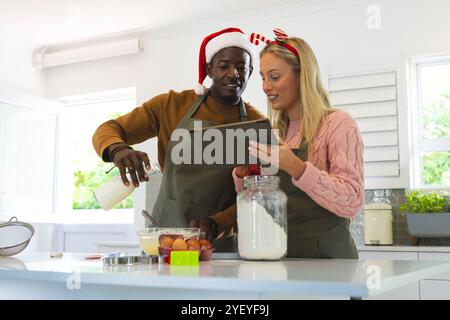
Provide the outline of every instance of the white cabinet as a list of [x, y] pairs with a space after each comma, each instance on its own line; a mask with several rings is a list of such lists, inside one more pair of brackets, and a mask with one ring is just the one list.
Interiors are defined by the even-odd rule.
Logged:
[[419, 282], [417, 282], [404, 286], [398, 288], [372, 297], [367, 298], [367, 300], [419, 300], [420, 298], [420, 287]]
[[421, 300], [450, 300], [450, 281], [446, 280], [421, 280], [420, 283], [420, 294]]
[[[448, 273], [439, 274], [432, 277], [426, 280], [420, 281], [421, 300], [450, 300], [450, 272], [446, 272]], [[450, 261], [450, 253], [430, 252], [420, 252], [419, 255], [419, 261]]]
[[136, 248], [133, 246], [119, 250], [115, 247], [108, 248], [107, 242], [111, 242], [122, 243], [127, 241], [135, 231], [132, 224], [64, 224], [59, 226], [58, 238], [60, 238], [58, 251], [65, 252], [78, 252], [101, 253], [98, 251], [102, 250], [102, 253], [109, 253], [117, 251], [121, 251], [130, 253], [134, 253]]
[[104, 254], [106, 253], [121, 252], [129, 254], [135, 254], [137, 255], [141, 253], [141, 248], [139, 244], [140, 243], [128, 242], [113, 242], [107, 241], [109, 242], [98, 242], [96, 243], [97, 247], [97, 253], [101, 253]]
[[[422, 261], [450, 261], [450, 253], [427, 252], [426, 252], [420, 252], [419, 255], [419, 260]], [[442, 280], [449, 280], [450, 282], [450, 272], [447, 272], [447, 273], [436, 275], [429, 279]]]
[[[420, 291], [419, 282], [418, 282], [407, 285], [398, 288], [369, 298], [367, 300], [420, 300]], [[359, 250], [359, 257], [362, 259], [392, 260], [411, 260], [418, 261], [418, 252], [397, 252], [375, 251], [363, 251]]]
[[[379, 295], [369, 298], [371, 300], [416, 300], [450, 300], [450, 272], [436, 275], [429, 278]], [[389, 248], [385, 247], [378, 249], [364, 247], [359, 249], [359, 255], [361, 259], [402, 260], [427, 261], [450, 261], [450, 252], [439, 252], [439, 250], [448, 251], [447, 248], [442, 249], [438, 247], [434, 248], [406, 247], [405, 251], [401, 251], [402, 247], [393, 247]]]

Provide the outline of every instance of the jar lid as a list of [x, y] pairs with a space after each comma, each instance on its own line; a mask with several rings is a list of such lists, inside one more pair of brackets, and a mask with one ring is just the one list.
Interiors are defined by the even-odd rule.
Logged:
[[245, 176], [244, 179], [244, 183], [266, 183], [264, 182], [271, 183], [278, 183], [280, 182], [280, 178], [278, 176], [272, 175], [253, 175], [249, 176]]

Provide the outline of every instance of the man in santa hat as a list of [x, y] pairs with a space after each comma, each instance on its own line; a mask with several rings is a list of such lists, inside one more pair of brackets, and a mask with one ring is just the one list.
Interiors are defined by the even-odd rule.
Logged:
[[[118, 169], [125, 185], [129, 184], [126, 174], [128, 171], [134, 186], [149, 179], [144, 170], [144, 165], [148, 171], [151, 164], [146, 153], [135, 150], [130, 146], [154, 137], [158, 137], [158, 161], [163, 172], [162, 183], [151, 215], [164, 227], [200, 227], [207, 232], [206, 237], [215, 240], [213, 244], [217, 251], [236, 251], [235, 238], [231, 236], [236, 230], [236, 193], [231, 173], [232, 168], [202, 165], [198, 166], [174, 163], [171, 158], [171, 151], [174, 145], [171, 136], [175, 129], [193, 129], [193, 121], [202, 121], [203, 127], [264, 118], [264, 116], [248, 103], [244, 103], [241, 98], [253, 69], [254, 55], [252, 45], [246, 35], [239, 28], [228, 28], [206, 36], [201, 45], [199, 57], [199, 79], [195, 90], [187, 90], [180, 92], [171, 91], [154, 97], [129, 113], [116, 119], [102, 123], [93, 135], [93, 144], [97, 153], [106, 162], [113, 162]], [[212, 79], [212, 85], [208, 90], [202, 84], [207, 75]]]

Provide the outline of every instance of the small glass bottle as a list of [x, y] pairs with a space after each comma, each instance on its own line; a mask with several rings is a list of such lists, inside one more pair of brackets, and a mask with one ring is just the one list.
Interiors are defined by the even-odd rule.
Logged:
[[94, 197], [96, 200], [104, 210], [109, 210], [119, 203], [131, 194], [135, 190], [135, 186], [133, 184], [129, 175], [127, 175], [129, 182], [129, 186], [125, 186], [120, 175], [113, 177], [107, 182], [102, 185], [97, 189], [93, 193]]
[[244, 178], [244, 188], [237, 196], [238, 247], [241, 258], [249, 260], [278, 260], [284, 257], [287, 251], [287, 195], [279, 188], [280, 180], [279, 176], [269, 176], [253, 175]]
[[[93, 192], [93, 195], [96, 200], [104, 210], [109, 210], [122, 201], [132, 193], [136, 188], [133, 184], [129, 173], [126, 174], [129, 183], [128, 187], [124, 184], [120, 175], [115, 176], [101, 186]], [[161, 172], [158, 165], [152, 165], [150, 170], [144, 169], [146, 175], [151, 176]]]

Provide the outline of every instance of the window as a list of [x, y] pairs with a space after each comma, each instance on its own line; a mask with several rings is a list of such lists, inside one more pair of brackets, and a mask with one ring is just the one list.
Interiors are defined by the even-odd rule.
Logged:
[[[31, 217], [33, 221], [53, 214], [54, 208], [53, 196], [54, 192], [54, 175], [56, 142], [55, 135], [57, 120], [57, 111], [59, 106], [51, 102], [26, 97], [17, 99], [17, 103], [0, 102], [0, 213], [4, 213], [7, 219], [16, 216], [21, 219], [27, 219]], [[5, 220], [1, 217], [0, 221]]]
[[414, 106], [412, 114], [412, 159], [413, 163], [412, 168], [413, 187], [420, 188], [445, 188], [450, 186], [450, 56], [439, 56], [413, 60], [412, 68], [413, 82], [413, 104]]
[[[105, 173], [112, 167], [112, 163], [104, 163], [96, 153], [92, 145], [92, 135], [100, 124], [108, 120], [116, 118], [128, 112], [136, 106], [135, 89], [125, 89], [82, 96], [68, 97], [60, 99], [66, 106], [60, 130], [62, 136], [61, 145], [65, 158], [61, 161], [63, 169], [62, 174], [65, 179], [62, 183], [66, 186], [65, 190], [71, 197], [61, 198], [61, 206], [66, 209], [62, 212], [69, 212], [74, 216], [90, 216], [94, 213], [105, 214], [104, 210], [100, 207], [93, 196], [93, 191], [119, 172], [116, 168], [108, 174]], [[108, 219], [116, 214], [125, 214], [132, 218], [133, 200], [132, 194], [104, 216]]]

